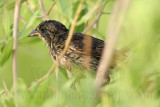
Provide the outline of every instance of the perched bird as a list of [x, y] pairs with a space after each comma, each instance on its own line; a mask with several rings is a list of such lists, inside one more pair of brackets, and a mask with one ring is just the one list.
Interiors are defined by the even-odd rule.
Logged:
[[[90, 60], [89, 63], [89, 69], [96, 71], [98, 67], [102, 53], [105, 43], [104, 41], [91, 36], [79, 33], [74, 33], [69, 46], [65, 54], [58, 62], [59, 65], [68, 70], [72, 70], [72, 69], [75, 65], [82, 66], [84, 62], [86, 59]], [[56, 60], [63, 50], [65, 46], [65, 43], [69, 33], [69, 30], [61, 23], [55, 20], [47, 20], [49, 21], [44, 21], [40, 23], [38, 27], [29, 34], [29, 37], [36, 36], [37, 36], [43, 40], [45, 42], [49, 49], [49, 52], [54, 61], [55, 60]], [[119, 54], [118, 50], [114, 53], [110, 66], [110, 70], [112, 70], [116, 66], [120, 55]], [[87, 37], [91, 38], [91, 50], [89, 54], [85, 51], [84, 50], [84, 44], [90, 43], [86, 41], [85, 42], [85, 37]], [[105, 78], [104, 83], [108, 83], [110, 81], [109, 74], [106, 74]]]

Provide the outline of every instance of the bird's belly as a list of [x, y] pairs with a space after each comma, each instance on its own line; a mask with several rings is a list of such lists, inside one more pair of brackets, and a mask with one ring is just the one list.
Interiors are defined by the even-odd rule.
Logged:
[[58, 62], [59, 64], [59, 65], [68, 70], [71, 70], [72, 66], [73, 68], [73, 63], [70, 59], [63, 57], [61, 57]]
[[[81, 67], [92, 69], [96, 71], [98, 65], [98, 61], [97, 60], [90, 57], [91, 56], [86, 56], [82, 53], [81, 53], [78, 51], [70, 50], [68, 49], [65, 55], [58, 60], [58, 64], [62, 67], [70, 71], [72, 71], [72, 69], [76, 67], [76, 68], [78, 67], [82, 68]], [[55, 61], [61, 53], [62, 51], [63, 50], [59, 51], [55, 50], [50, 50], [50, 54], [53, 60]]]

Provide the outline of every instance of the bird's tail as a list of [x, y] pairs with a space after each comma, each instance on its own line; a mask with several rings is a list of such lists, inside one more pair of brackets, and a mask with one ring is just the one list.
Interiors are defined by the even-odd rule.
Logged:
[[116, 51], [115, 53], [115, 57], [116, 56], [118, 61], [121, 61], [125, 60], [129, 53], [129, 48], [127, 47], [125, 47], [121, 49]]
[[127, 57], [129, 53], [129, 48], [125, 47], [119, 50], [115, 50], [114, 54], [113, 52], [113, 57], [110, 64], [110, 69], [114, 69], [117, 65], [119, 62], [124, 61]]

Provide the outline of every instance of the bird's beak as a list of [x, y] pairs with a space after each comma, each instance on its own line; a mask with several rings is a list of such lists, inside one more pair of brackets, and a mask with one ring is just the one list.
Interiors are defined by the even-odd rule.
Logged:
[[35, 29], [27, 36], [29, 37], [38, 36], [39, 34], [39, 32]]

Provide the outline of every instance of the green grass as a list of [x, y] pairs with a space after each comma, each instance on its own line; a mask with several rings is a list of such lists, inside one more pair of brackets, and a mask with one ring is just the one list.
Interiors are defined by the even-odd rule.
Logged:
[[[48, 53], [48, 49], [42, 41], [37, 38], [27, 38], [27, 36], [31, 31], [30, 26], [36, 27], [40, 22], [44, 20], [43, 18], [36, 18], [37, 15], [40, 16], [42, 15], [38, 1], [34, 0], [28, 0], [28, 1], [34, 9], [35, 13], [33, 15], [24, 2], [22, 4], [21, 11], [21, 15], [27, 22], [27, 26], [20, 21], [19, 29], [18, 54], [18, 94], [15, 98], [11, 98], [6, 92], [2, 94], [5, 90], [2, 82], [4, 79], [10, 92], [14, 95], [12, 83], [12, 43], [10, 42], [12, 38], [14, 6], [14, 0], [0, 0], [0, 7], [0, 53], [0, 107], [14, 107], [16, 102], [19, 107], [78, 107], [90, 107], [88, 106], [107, 107], [156, 107], [160, 107], [160, 62], [160, 17], [159, 0], [132, 0], [124, 20], [117, 46], [118, 49], [124, 47], [129, 47], [129, 53], [125, 61], [120, 63], [111, 76], [111, 83], [102, 88], [102, 93], [100, 97], [96, 96], [94, 88], [94, 77], [90, 73], [83, 71], [85, 76], [76, 83], [78, 88], [76, 88], [72, 85], [78, 80], [76, 76], [70, 79], [66, 78], [65, 69], [59, 68], [59, 75], [57, 80], [55, 72], [41, 84], [37, 85], [35, 83], [36, 80], [46, 74], [52, 65], [52, 60]], [[65, 24], [69, 28], [79, 2], [78, 0], [67, 0], [63, 2], [65, 0], [57, 0], [57, 2], [50, 14], [51, 19], [55, 19]], [[92, 12], [95, 6], [93, 0], [87, 0], [84, 5], [84, 9], [80, 17], [82, 21], [79, 20], [79, 24], [76, 29], [76, 32], [82, 32], [87, 25], [83, 22], [87, 19], [93, 21], [97, 13], [98, 12]], [[90, 33], [98, 38], [105, 40], [106, 33], [109, 19], [110, 19], [110, 14], [103, 14], [100, 19], [97, 29], [93, 29]], [[106, 6], [104, 12], [112, 12], [112, 7], [115, 2], [114, 0], [110, 0]], [[53, 0], [43, 0], [46, 10], [48, 10], [53, 2]], [[29, 92], [27, 89], [31, 84], [36, 86]], [[97, 6], [102, 5], [103, 0], [101, 0], [95, 5]]]

